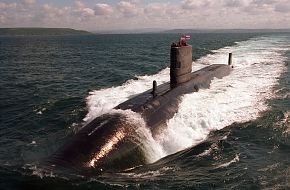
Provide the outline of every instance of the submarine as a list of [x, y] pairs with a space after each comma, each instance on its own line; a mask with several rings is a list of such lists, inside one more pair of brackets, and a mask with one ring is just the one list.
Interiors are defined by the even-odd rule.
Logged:
[[183, 95], [190, 93], [197, 92], [201, 89], [210, 88], [211, 81], [215, 78], [222, 78], [230, 74], [233, 68], [232, 63], [232, 55], [230, 52], [228, 63], [222, 64], [214, 64], [192, 73], [192, 46], [186, 43], [181, 44], [180, 43], [171, 45], [170, 52], [170, 81], [159, 86], [154, 80], [152, 89], [139, 94], [116, 106], [112, 112], [97, 117], [90, 122], [86, 124], [70, 139], [52, 155], [42, 161], [41, 164], [45, 169], [55, 171], [55, 170], [83, 172], [89, 172], [98, 173], [108, 171], [122, 171], [126, 169], [142, 165], [147, 164], [144, 145], [140, 139], [140, 132], [138, 132], [138, 123], [130, 121], [130, 118], [122, 113], [122, 111], [129, 111], [129, 113], [135, 113], [141, 116], [145, 122], [146, 128], [151, 131], [153, 138], [161, 132], [166, 126], [166, 122], [170, 119], [177, 113], [179, 104]]

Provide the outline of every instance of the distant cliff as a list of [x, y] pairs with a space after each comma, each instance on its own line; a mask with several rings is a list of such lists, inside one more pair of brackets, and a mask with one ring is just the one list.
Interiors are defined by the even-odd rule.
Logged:
[[68, 28], [0, 28], [0, 37], [1, 35], [8, 36], [32, 36], [36, 35], [45, 36], [64, 35], [84, 35], [93, 34], [91, 33], [86, 31], [80, 30], [76, 30]]
[[178, 34], [187, 33], [289, 33], [290, 31], [290, 29], [174, 29], [170, 30], [163, 31], [166, 33], [180, 33]]

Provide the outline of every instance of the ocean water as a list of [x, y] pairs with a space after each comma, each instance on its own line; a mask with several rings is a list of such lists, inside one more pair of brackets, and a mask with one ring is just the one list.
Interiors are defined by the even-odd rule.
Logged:
[[178, 39], [179, 34], [145, 34], [68, 36], [0, 37], [0, 167], [0, 189], [178, 189], [290, 189], [290, 183], [290, 118], [290, 34], [284, 33], [262, 34], [264, 33], [232, 34], [223, 34], [192, 34], [189, 42], [193, 47], [193, 70], [197, 70], [211, 64], [219, 63], [226, 64], [228, 53], [233, 52], [234, 70], [229, 76], [214, 80], [210, 88], [201, 90], [197, 93], [184, 95], [176, 115], [167, 122], [167, 128], [154, 138], [144, 125], [142, 119], [130, 112], [124, 112], [139, 124], [143, 135], [141, 141], [146, 146], [145, 154], [149, 164], [128, 170], [86, 177], [75, 174], [58, 176], [55, 172], [45, 173], [34, 164], [53, 153], [74, 135], [77, 129], [94, 118], [105, 113], [114, 112], [113, 108], [133, 95], [140, 93], [151, 88], [153, 79], [160, 84], [169, 81], [169, 50], [171, 42]]

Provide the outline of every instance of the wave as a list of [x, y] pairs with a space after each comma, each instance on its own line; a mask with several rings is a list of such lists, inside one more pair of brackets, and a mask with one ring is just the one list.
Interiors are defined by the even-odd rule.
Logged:
[[234, 163], [239, 162], [240, 159], [239, 154], [236, 154], [235, 159], [234, 157], [231, 161], [221, 164], [217, 166], [216, 165], [216, 169], [223, 168], [227, 167]]

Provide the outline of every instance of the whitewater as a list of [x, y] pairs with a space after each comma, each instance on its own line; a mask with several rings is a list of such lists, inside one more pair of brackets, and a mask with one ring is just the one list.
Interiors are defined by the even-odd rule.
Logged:
[[[236, 122], [243, 122], [255, 119], [260, 115], [260, 113], [269, 109], [268, 105], [266, 101], [275, 96], [273, 88], [278, 82], [278, 77], [285, 71], [285, 58], [283, 54], [290, 49], [288, 36], [264, 36], [237, 43], [233, 46], [221, 48], [193, 62], [193, 72], [211, 64], [226, 64], [229, 52], [233, 52], [233, 59], [234, 69], [230, 75], [221, 79], [214, 79], [209, 89], [201, 89], [198, 93], [187, 94], [183, 96], [178, 111], [173, 118], [167, 121], [168, 127], [158, 135], [153, 137], [142, 118], [137, 114], [127, 110], [122, 112], [139, 125], [138, 133], [144, 146], [148, 162], [153, 162], [163, 157], [195, 145], [205, 140], [211, 131], [219, 130]], [[129, 80], [120, 86], [92, 91], [86, 99], [88, 112], [83, 121], [87, 123], [96, 117], [106, 113], [115, 112], [114, 107], [123, 102], [136, 95], [152, 88], [152, 81], [156, 80], [159, 85], [169, 81], [169, 67], [154, 75], [147, 76], [136, 76], [137, 80]]]

